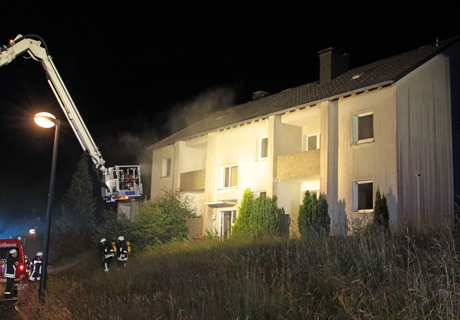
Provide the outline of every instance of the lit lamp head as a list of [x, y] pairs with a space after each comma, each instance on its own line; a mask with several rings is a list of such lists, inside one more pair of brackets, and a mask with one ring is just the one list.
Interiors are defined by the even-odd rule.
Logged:
[[56, 119], [55, 116], [49, 113], [45, 112], [39, 112], [41, 113], [36, 114], [34, 119], [37, 124], [42, 127], [46, 128], [50, 128], [54, 126], [55, 126]]
[[34, 229], [30, 229], [29, 232], [31, 234], [35, 234], [36, 230]]

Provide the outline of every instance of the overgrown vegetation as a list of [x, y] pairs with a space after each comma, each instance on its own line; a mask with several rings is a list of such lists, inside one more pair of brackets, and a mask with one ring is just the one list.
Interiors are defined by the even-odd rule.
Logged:
[[328, 205], [327, 201], [325, 197], [321, 196], [317, 198], [316, 194], [312, 194], [308, 191], [306, 191], [302, 204], [299, 209], [298, 225], [299, 231], [302, 237], [306, 237], [312, 233], [328, 236], [330, 231], [330, 219], [328, 211]]
[[45, 305], [38, 306], [34, 287], [30, 299], [21, 301], [18, 307], [27, 319], [99, 319], [456, 319], [460, 318], [460, 264], [457, 246], [460, 238], [447, 230], [426, 237], [412, 234], [394, 235], [381, 229], [370, 236], [360, 234], [355, 236], [325, 237], [312, 234], [304, 239], [267, 238], [254, 241], [233, 240], [225, 241], [178, 241], [148, 249], [132, 258], [126, 269], [114, 269], [104, 274], [100, 269], [96, 254], [83, 256], [78, 264], [51, 273], [48, 281]]
[[105, 223], [97, 230], [100, 238], [104, 237], [110, 241], [117, 239], [119, 235], [123, 235], [126, 240], [130, 241], [134, 252], [135, 251], [149, 246], [162, 244], [175, 239], [179, 239], [187, 237], [188, 228], [186, 224], [186, 219], [196, 217], [195, 208], [191, 208], [190, 199], [178, 191], [174, 192], [169, 190], [163, 189], [160, 195], [148, 201], [144, 201], [138, 208], [138, 213], [131, 219], [126, 218], [123, 214], [107, 211], [104, 215], [106, 219]]

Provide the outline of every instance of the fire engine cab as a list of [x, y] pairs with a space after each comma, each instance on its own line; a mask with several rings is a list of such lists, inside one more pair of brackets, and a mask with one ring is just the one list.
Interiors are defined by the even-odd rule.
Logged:
[[16, 268], [16, 277], [15, 282], [19, 282], [27, 278], [26, 265], [24, 252], [22, 244], [19, 237], [19, 239], [0, 239], [0, 267], [1, 265], [0, 280], [2, 282], [6, 282], [4, 275], [6, 271], [6, 265], [10, 249], [16, 249], [18, 253], [17, 260], [18, 264]]

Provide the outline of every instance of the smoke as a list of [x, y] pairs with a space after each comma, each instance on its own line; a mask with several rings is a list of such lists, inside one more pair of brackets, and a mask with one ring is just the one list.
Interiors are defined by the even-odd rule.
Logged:
[[166, 126], [172, 133], [176, 132], [206, 117], [219, 110], [225, 109], [233, 106], [236, 94], [234, 89], [230, 88], [220, 87], [221, 88], [210, 89], [188, 102], [175, 106], [170, 113]]

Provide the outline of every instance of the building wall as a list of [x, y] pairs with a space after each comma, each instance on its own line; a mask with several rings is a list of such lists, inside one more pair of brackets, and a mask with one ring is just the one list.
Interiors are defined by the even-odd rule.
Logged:
[[[357, 219], [365, 222], [372, 218], [372, 214], [357, 212], [352, 211], [352, 181], [373, 179], [373, 188], [374, 202], [377, 188], [389, 199], [390, 222], [395, 224], [397, 216], [397, 166], [396, 133], [396, 101], [395, 86], [391, 86], [345, 98], [338, 99], [338, 146], [329, 145], [329, 152], [337, 151], [337, 161], [338, 165], [337, 176], [337, 202], [333, 204], [336, 211], [344, 214], [347, 222], [347, 229], [350, 229]], [[373, 121], [374, 137], [373, 141], [359, 144], [352, 144], [353, 120], [354, 114], [373, 111]], [[327, 183], [334, 183], [334, 180]]]
[[450, 64], [449, 57], [444, 55], [438, 55], [397, 82], [396, 89], [398, 123], [397, 127], [398, 133], [397, 145], [399, 157], [398, 158], [399, 210], [402, 222], [407, 223], [422, 229], [434, 227], [447, 220], [452, 223], [454, 210], [452, 136], [450, 93]]
[[[198, 138], [180, 142], [153, 150], [152, 187], [152, 196], [156, 195], [162, 187], [175, 188], [180, 185], [180, 173], [205, 169], [205, 191], [187, 192], [197, 206], [197, 212], [203, 215], [203, 231], [219, 231], [221, 222], [219, 212], [223, 210], [237, 210], [245, 189], [266, 190], [268, 196], [278, 195], [278, 206], [283, 207], [292, 220], [296, 219], [304, 190], [319, 190], [328, 200], [332, 234], [344, 234], [350, 231], [356, 221], [371, 221], [373, 214], [372, 209], [364, 213], [353, 209], [353, 193], [352, 182], [372, 179], [374, 203], [377, 188], [387, 197], [390, 214], [390, 223], [394, 228], [402, 221], [414, 221], [419, 224], [428, 219], [438, 219], [441, 214], [453, 212], [453, 193], [452, 136], [450, 95], [449, 58], [439, 55], [394, 84], [389, 86], [310, 106], [303, 106], [282, 115], [275, 115], [243, 125], [210, 133]], [[290, 155], [303, 151], [303, 134], [321, 131], [319, 175], [277, 178], [277, 156]], [[373, 117], [373, 140], [355, 144], [353, 137], [354, 115], [372, 111]], [[238, 182], [236, 187], [223, 189], [223, 168], [227, 166], [238, 166]], [[268, 160], [258, 160], [259, 140], [263, 136], [268, 136]], [[172, 158], [172, 172], [170, 177], [161, 177], [161, 160], [166, 157]], [[235, 204], [220, 208], [204, 204], [224, 200], [236, 200]]]
[[[165, 188], [169, 190], [173, 190], [174, 188], [173, 181], [174, 183], [174, 172], [173, 170], [175, 162], [176, 149], [176, 145], [169, 145], [157, 149], [153, 149], [152, 154], [152, 161], [151, 184], [151, 192], [150, 197], [152, 198], [160, 194], [161, 189]], [[171, 159], [171, 173], [169, 176], [163, 177], [162, 174], [163, 159], [167, 159], [167, 158]]]
[[[268, 128], [269, 122], [265, 120], [258, 121], [226, 130], [208, 133], [206, 175], [206, 191], [204, 197], [204, 202], [213, 202], [225, 200], [238, 200], [234, 206], [222, 208], [216, 208], [205, 205], [203, 217], [203, 229], [211, 231], [219, 231], [220, 227], [220, 216], [219, 211], [224, 210], [237, 210], [245, 189], [250, 188], [253, 190], [268, 190], [272, 180], [268, 170], [270, 160], [258, 160], [259, 138], [268, 135]], [[223, 188], [223, 168], [227, 166], [234, 166], [238, 166], [238, 178], [237, 187], [229, 188]], [[273, 142], [269, 140], [269, 155], [268, 159], [270, 159], [270, 149]], [[214, 215], [215, 219], [211, 219]]]

